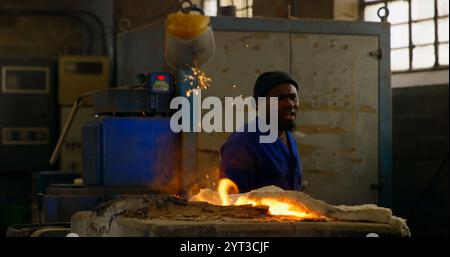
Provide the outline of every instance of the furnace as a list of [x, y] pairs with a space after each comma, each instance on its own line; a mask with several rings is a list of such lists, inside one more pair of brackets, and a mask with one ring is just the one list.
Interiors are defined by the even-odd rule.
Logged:
[[[72, 232], [82, 236], [175, 236], [180, 237], [244, 236], [366, 236], [370, 233], [385, 237], [401, 237], [410, 236], [410, 232], [403, 219], [393, 216], [389, 209], [372, 206], [332, 206], [320, 201], [311, 198], [301, 192], [285, 191], [272, 188], [263, 188], [243, 195], [250, 198], [267, 197], [274, 197], [278, 194], [280, 201], [294, 201], [306, 208], [307, 212], [315, 213], [319, 215], [301, 217], [289, 215], [275, 215], [270, 212], [271, 207], [264, 205], [233, 205], [223, 206], [197, 201], [186, 201], [173, 196], [157, 194], [156, 195], [126, 196], [104, 203], [91, 212], [79, 212], [72, 217]], [[204, 191], [199, 194], [211, 194], [211, 199], [219, 197], [212, 192]], [[201, 195], [193, 198], [198, 200]], [[284, 200], [280, 195], [284, 195]]]

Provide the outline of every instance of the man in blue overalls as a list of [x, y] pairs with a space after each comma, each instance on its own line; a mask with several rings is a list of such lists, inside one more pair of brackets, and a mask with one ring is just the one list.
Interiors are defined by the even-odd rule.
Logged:
[[291, 132], [294, 128], [296, 115], [299, 104], [298, 95], [298, 84], [287, 74], [283, 72], [275, 71], [261, 74], [256, 81], [253, 92], [256, 100], [259, 97], [278, 97], [278, 137], [276, 141], [272, 143], [260, 143], [259, 138], [261, 134], [256, 125], [256, 132], [248, 132], [248, 123], [243, 130], [246, 132], [236, 132], [232, 134], [221, 148], [221, 176], [228, 178], [235, 182], [238, 187], [240, 192], [245, 192], [265, 186], [274, 185], [282, 188], [286, 190], [301, 190], [301, 183], [302, 175], [301, 160], [297, 148], [297, 144]]

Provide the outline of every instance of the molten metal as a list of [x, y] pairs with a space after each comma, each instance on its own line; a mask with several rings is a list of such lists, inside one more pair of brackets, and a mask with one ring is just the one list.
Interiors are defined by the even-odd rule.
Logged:
[[229, 194], [231, 193], [235, 193], [235, 194], [239, 193], [239, 191], [237, 185], [231, 180], [227, 178], [224, 178], [219, 181], [219, 182], [217, 190], [219, 193], [222, 205], [225, 206], [232, 205], [230, 199]]
[[[325, 217], [314, 213], [310, 211], [304, 206], [297, 203], [292, 203], [285, 199], [266, 198], [258, 200], [252, 199], [248, 199], [246, 195], [240, 196], [237, 200], [233, 201], [229, 194], [237, 194], [239, 191], [237, 185], [231, 180], [227, 178], [224, 178], [219, 181], [219, 184], [217, 190], [220, 197], [221, 205], [225, 206], [232, 205], [241, 205], [264, 206], [268, 206], [270, 215], [277, 215], [289, 217], [293, 219], [298, 219], [302, 220], [306, 219], [310, 220], [319, 219], [325, 219]], [[212, 204], [217, 204], [206, 199], [204, 200]]]

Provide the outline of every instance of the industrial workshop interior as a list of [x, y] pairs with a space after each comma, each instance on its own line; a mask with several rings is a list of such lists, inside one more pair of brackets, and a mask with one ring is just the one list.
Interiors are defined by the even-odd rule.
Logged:
[[449, 237], [449, 0], [54, 0], [0, 0], [0, 237], [390, 237]]

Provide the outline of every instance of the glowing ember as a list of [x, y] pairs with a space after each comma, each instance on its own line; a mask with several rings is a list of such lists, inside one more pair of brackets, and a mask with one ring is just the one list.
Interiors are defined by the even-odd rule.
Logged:
[[310, 212], [303, 207], [296, 204], [289, 203], [284, 201], [280, 199], [274, 199], [268, 198], [262, 199], [258, 201], [247, 199], [242, 195], [233, 205], [250, 205], [254, 206], [263, 205], [269, 207], [269, 213], [272, 215], [278, 215], [287, 216], [298, 219], [318, 219], [323, 217], [319, 217], [321, 216]]
[[232, 205], [241, 205], [264, 206], [268, 206], [270, 215], [278, 216], [282, 216], [293, 219], [300, 220], [326, 220], [327, 218], [311, 211], [301, 204], [294, 202], [288, 200], [290, 199], [280, 198], [272, 198], [252, 199], [248, 198], [248, 194], [238, 195], [239, 191], [237, 185], [231, 180], [227, 178], [219, 180], [217, 191], [220, 199], [212, 197], [204, 197], [197, 200], [208, 202], [212, 204], [225, 206]]

